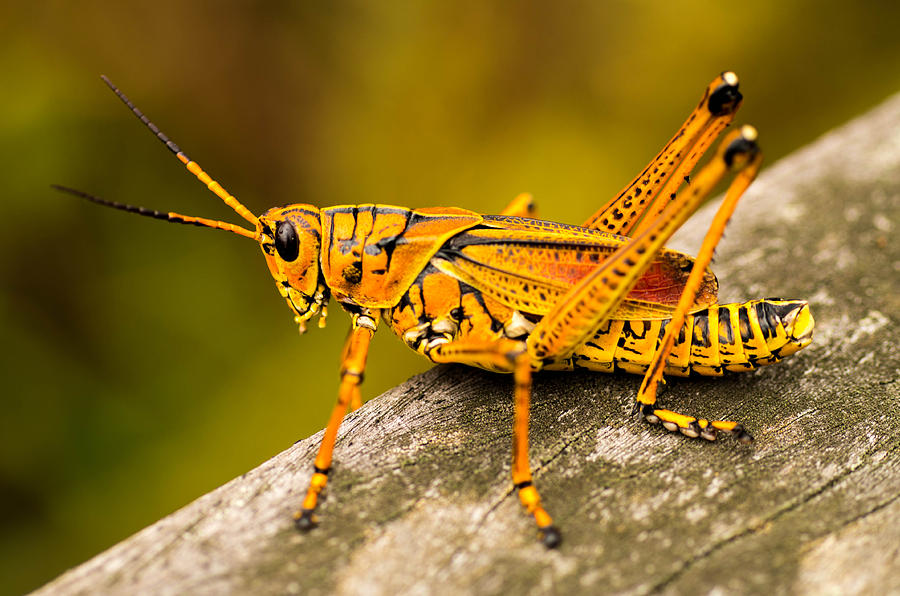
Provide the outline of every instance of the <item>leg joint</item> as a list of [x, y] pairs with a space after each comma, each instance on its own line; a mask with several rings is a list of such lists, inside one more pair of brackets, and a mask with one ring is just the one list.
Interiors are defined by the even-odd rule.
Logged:
[[355, 382], [355, 384], [362, 384], [364, 377], [364, 373], [361, 371], [350, 369], [342, 369], [340, 372], [341, 381], [348, 380]]
[[511, 364], [515, 364], [522, 358], [528, 355], [526, 343], [518, 340], [514, 345], [505, 351], [504, 355]]

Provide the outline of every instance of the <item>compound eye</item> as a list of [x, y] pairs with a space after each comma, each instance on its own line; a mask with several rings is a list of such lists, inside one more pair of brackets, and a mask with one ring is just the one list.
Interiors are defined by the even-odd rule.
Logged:
[[276, 250], [279, 256], [286, 262], [292, 262], [298, 257], [299, 251], [299, 241], [295, 227], [290, 221], [282, 221], [277, 224], [274, 241]]

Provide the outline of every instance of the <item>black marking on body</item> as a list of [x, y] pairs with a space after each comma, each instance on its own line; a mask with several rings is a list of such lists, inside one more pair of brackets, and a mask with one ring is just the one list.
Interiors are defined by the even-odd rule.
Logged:
[[[642, 341], [646, 339], [650, 328], [653, 326], [649, 322], [625, 320], [623, 325], [619, 339], [617, 343], [617, 347], [624, 351], [632, 353], [638, 356], [642, 356], [644, 352], [640, 349], [627, 346], [627, 339], [632, 338], [635, 340]], [[639, 334], [636, 329], [636, 325], [640, 325], [643, 333]], [[633, 361], [622, 359], [628, 363]]]
[[[658, 330], [657, 339], [657, 346], [659, 346], [665, 335], [666, 329], [671, 320], [672, 319], [665, 319], [660, 321], [660, 325]], [[684, 327], [682, 326], [682, 332]]]
[[[719, 342], [720, 344], [734, 345], [734, 337], [730, 314], [730, 309], [726, 308], [718, 308], [719, 326]], [[721, 335], [723, 330], [725, 331], [725, 336]]]
[[331, 224], [329, 226], [329, 249], [326, 254], [327, 263], [329, 270], [332, 268], [331, 257], [332, 251], [335, 245], [335, 226], [332, 218]]
[[[274, 243], [263, 243], [262, 247], [265, 253], [271, 256], [275, 255], [276, 252], [275, 248]], [[263, 234], [269, 238], [274, 238], [271, 228], [266, 224], [261, 222], [261, 230]]]
[[361, 262], [358, 261], [346, 267], [342, 272], [342, 276], [347, 283], [354, 285], [358, 284], [362, 278]]
[[759, 325], [763, 335], [766, 339], [770, 339], [776, 335], [776, 329], [779, 323], [776, 318], [773, 310], [769, 307], [768, 303], [760, 301], [755, 304], [755, 308]]
[[709, 334], [709, 329], [708, 310], [705, 310], [694, 313], [694, 329], [693, 344], [705, 348], [711, 347], [711, 342]]
[[[351, 254], [361, 243], [363, 246], [363, 253], [374, 257], [383, 251], [387, 253], [387, 261], [386, 268], [372, 271], [373, 274], [383, 275], [391, 268], [392, 258], [397, 245], [407, 241], [403, 236], [410, 226], [412, 211], [404, 208], [369, 205], [365, 206], [349, 206], [331, 210], [332, 218], [337, 214], [351, 214], [354, 223], [351, 238], [335, 242], [335, 227], [332, 222], [329, 232], [330, 244], [343, 254]], [[394, 215], [397, 214], [404, 215], [405, 221], [403, 230], [398, 234], [384, 238], [370, 244], [367, 243], [369, 236], [376, 231], [375, 224], [380, 215]], [[358, 238], [357, 233], [360, 213], [370, 212], [373, 223], [373, 229], [366, 238]], [[347, 278], [348, 273], [344, 274], [346, 279], [350, 280], [355, 275], [350, 271], [351, 278]], [[331, 256], [329, 251], [328, 260], [328, 265], [331, 266]], [[361, 266], [357, 262], [356, 266]]]
[[350, 238], [339, 241], [337, 247], [341, 254], [346, 255], [352, 253], [355, 248], [360, 244], [359, 240], [355, 235]]
[[460, 296], [472, 294], [479, 306], [491, 321], [491, 331], [496, 333], [501, 331], [504, 327], [503, 323], [497, 320], [488, 308], [485, 302], [484, 297], [481, 292], [472, 286], [460, 281], [459, 283], [460, 289]]
[[[781, 322], [783, 322], [792, 312], [798, 308], [798, 304], [794, 302], [785, 302], [773, 303], [769, 302], [770, 307]], [[782, 300], [780, 299], [771, 298], [767, 300]]]
[[[418, 324], [423, 324], [427, 322], [427, 318], [425, 314], [424, 280], [428, 275], [439, 272], [433, 265], [428, 264], [419, 274], [407, 290], [401, 297], [397, 304], [392, 310], [399, 310], [401, 312], [408, 307], [417, 318]], [[410, 295], [413, 287], [417, 288], [420, 299], [422, 303], [421, 308], [417, 311], [415, 306], [411, 300]]]
[[753, 337], [753, 331], [749, 320], [748, 305], [741, 305], [738, 310], [739, 324], [739, 328], [742, 342], [745, 343], [749, 342]]
[[[386, 266], [388, 270], [391, 268], [393, 254], [396, 247], [401, 241], [405, 242], [404, 235], [409, 228], [411, 211], [407, 210], [404, 210], [405, 220], [404, 229], [397, 235], [384, 238], [376, 242], [376, 245], [386, 252], [387, 260]], [[392, 214], [392, 211], [387, 212]]]
[[[622, 336], [629, 338], [633, 338], [637, 340], [645, 340], [650, 326], [643, 321], [637, 320], [634, 321], [630, 320], [625, 320], [622, 330]], [[638, 334], [636, 327], [640, 326], [642, 334]]]
[[359, 211], [358, 206], [352, 206], [352, 212], [353, 228], [350, 235], [350, 239], [355, 239], [357, 231], [358, 225], [359, 215]]
[[[381, 205], [366, 205], [364, 209], [372, 210], [377, 213], [396, 214], [410, 213], [410, 209], [401, 207], [393, 207]], [[358, 211], [359, 205], [348, 205], [339, 207], [326, 209], [333, 214], [339, 213], [344, 214], [354, 214]]]
[[412, 303], [409, 296], [412, 286], [418, 285], [416, 279], [410, 286], [405, 293], [404, 292], [393, 309], [395, 310], [402, 311], [408, 308], [413, 309]]

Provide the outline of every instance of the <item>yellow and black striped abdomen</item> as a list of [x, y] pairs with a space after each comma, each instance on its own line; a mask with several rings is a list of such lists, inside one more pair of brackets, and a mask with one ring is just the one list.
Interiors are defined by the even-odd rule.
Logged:
[[[708, 376], [720, 376], [727, 372], [749, 371], [763, 365], [774, 363], [808, 345], [811, 341], [814, 322], [806, 302], [797, 300], [761, 299], [739, 304], [715, 305], [687, 316], [683, 328], [667, 361], [665, 374], [685, 377], [692, 373]], [[608, 320], [595, 335], [565, 360], [544, 366], [548, 370], [568, 370], [579, 368], [605, 372], [622, 371], [643, 375], [650, 362], [657, 344], [663, 337], [668, 320]]]
[[[814, 323], [807, 302], [797, 300], [761, 299], [738, 304], [718, 304], [688, 315], [666, 363], [665, 374], [677, 376], [699, 375], [720, 376], [727, 372], [747, 371], [776, 362], [806, 346], [811, 340]], [[528, 317], [429, 264], [416, 278], [396, 306], [383, 312], [384, 319], [398, 336], [413, 349], [427, 357], [436, 345], [460, 339], [492, 342], [502, 338], [526, 340], [538, 319], [533, 316]], [[593, 371], [643, 374], [652, 360], [657, 344], [664, 336], [668, 319], [642, 320], [610, 319], [569, 357], [558, 361], [535, 363], [535, 367], [550, 370], [588, 369]], [[475, 365], [498, 372], [511, 372], [486, 361]]]

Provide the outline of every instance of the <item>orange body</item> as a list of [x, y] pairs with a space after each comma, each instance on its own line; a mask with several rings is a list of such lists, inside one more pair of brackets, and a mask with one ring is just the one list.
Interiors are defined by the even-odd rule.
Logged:
[[[304, 253], [289, 261], [277, 257], [277, 251], [264, 249], [277, 284], [294, 312], [304, 321], [325, 305], [329, 292], [349, 312], [375, 311], [408, 346], [430, 358], [436, 345], [460, 340], [492, 343], [502, 339], [526, 341], [532, 329], [579, 282], [603, 265], [612, 254], [628, 242], [627, 237], [582, 227], [520, 217], [483, 215], [457, 208], [414, 209], [372, 204], [318, 209], [305, 204], [269, 210], [260, 219], [270, 232], [287, 220], [299, 234]], [[804, 302], [763, 299], [743, 304], [717, 305], [717, 278], [706, 268], [686, 322], [666, 362], [666, 373], [683, 376], [691, 373], [719, 376], [726, 371], [743, 371], [774, 362], [804, 346], [812, 321]], [[532, 369], [644, 372], [686, 285], [694, 260], [685, 254], [665, 249], [659, 252], [603, 325], [590, 338], [565, 357], [528, 361]], [[488, 358], [470, 363], [494, 371], [513, 372]]]
[[[656, 395], [664, 373], [715, 375], [748, 370], [780, 360], [811, 342], [813, 321], [806, 301], [761, 298], [741, 304], [717, 304], [717, 279], [707, 267], [737, 202], [759, 170], [761, 159], [754, 128], [746, 126], [727, 135], [709, 162], [692, 177], [696, 163], [733, 119], [742, 99], [736, 74], [724, 71], [707, 86], [696, 108], [649, 165], [580, 227], [534, 219], [530, 195], [519, 195], [501, 215], [483, 215], [459, 208], [409, 208], [369, 204], [321, 209], [300, 204], [271, 209], [257, 217], [191, 160], [107, 80], [114, 92], [192, 174], [253, 227], [117, 203], [69, 189], [62, 190], [114, 208], [167, 221], [225, 230], [257, 241], [280, 294], [285, 298], [302, 332], [312, 316], [324, 316], [332, 296], [351, 317], [351, 330], [342, 355], [338, 397], [322, 439], [302, 508], [294, 515], [298, 529], [312, 529], [320, 494], [327, 486], [336, 434], [347, 409], [361, 404], [360, 389], [370, 342], [381, 320], [410, 347], [437, 363], [459, 363], [513, 374], [515, 410], [512, 447], [512, 481], [525, 511], [534, 518], [545, 546], [556, 547], [562, 539], [532, 482], [528, 453], [528, 422], [532, 372], [540, 369], [645, 372], [634, 406], [647, 420], [688, 436], [714, 440], [719, 432], [732, 434], [745, 443], [753, 439], [737, 422], [687, 416], [658, 406]], [[693, 214], [727, 175], [734, 177], [695, 259], [663, 247], [666, 241]]]

